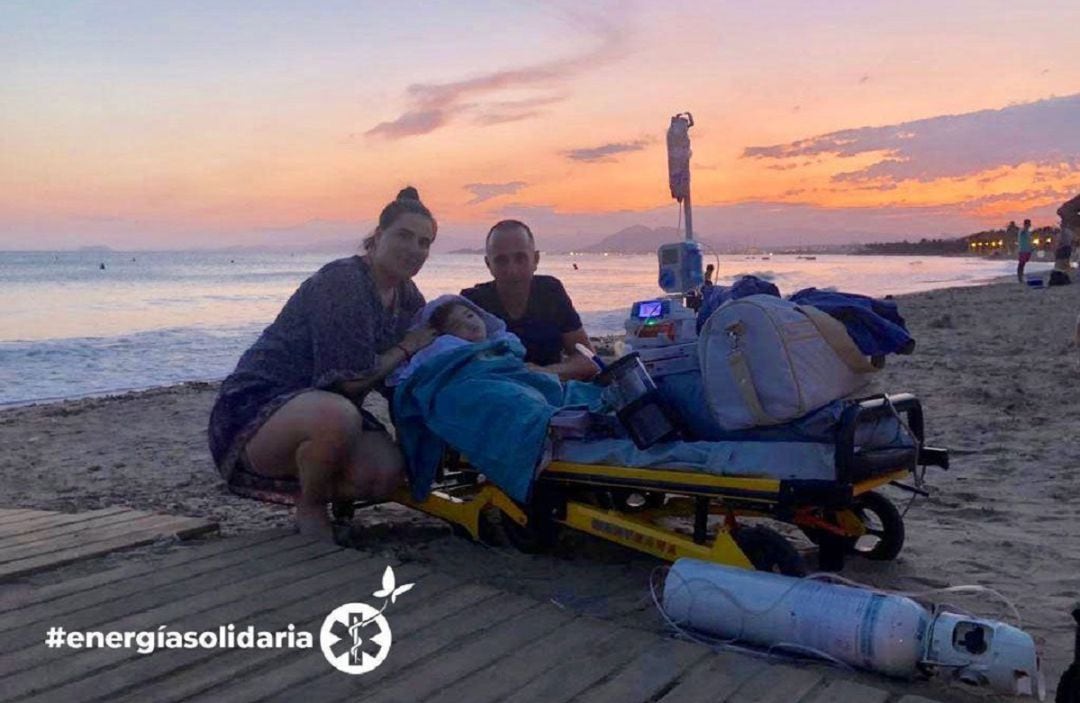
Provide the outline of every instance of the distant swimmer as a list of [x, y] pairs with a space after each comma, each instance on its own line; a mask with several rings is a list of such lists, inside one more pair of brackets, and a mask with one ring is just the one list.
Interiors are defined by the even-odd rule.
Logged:
[[578, 264], [574, 263], [571, 265], [573, 266], [573, 270], [579, 270]]
[[106, 266], [104, 262], [103, 262], [99, 264], [99, 269], [102, 270], [106, 270]]

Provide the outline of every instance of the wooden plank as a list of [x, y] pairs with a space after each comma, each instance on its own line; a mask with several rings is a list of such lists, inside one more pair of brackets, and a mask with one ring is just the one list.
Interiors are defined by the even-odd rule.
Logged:
[[77, 524], [95, 520], [112, 515], [127, 513], [143, 516], [151, 514], [143, 511], [136, 511], [120, 506], [74, 513], [47, 512], [22, 520], [0, 525], [0, 544], [14, 536], [71, 524]]
[[43, 555], [105, 540], [128, 533], [132, 533], [174, 524], [186, 525], [189, 521], [198, 523], [198, 519], [177, 516], [149, 514], [134, 516], [125, 513], [108, 516], [103, 519], [104, 524], [85, 523], [85, 529], [63, 535], [39, 544], [16, 544], [0, 543], [0, 565], [37, 555]]
[[575, 699], [575, 703], [609, 703], [614, 700], [623, 703], [642, 703], [655, 700], [657, 696], [666, 690], [688, 670], [703, 660], [712, 657], [712, 652], [704, 646], [679, 640], [662, 640], [657, 646], [648, 649], [635, 657], [611, 677], [587, 689]]
[[[47, 626], [60, 625], [72, 630], [107, 629], [109, 623], [199, 594], [270, 573], [280, 568], [283, 561], [291, 559], [298, 563], [337, 551], [332, 545], [323, 545], [313, 549], [309, 538], [297, 535], [282, 541], [283, 546], [267, 553], [259, 553], [256, 558], [238, 560], [234, 563], [225, 564], [193, 581], [182, 579], [170, 582], [168, 573], [164, 574], [162, 580], [153, 583], [154, 587], [144, 589], [139, 581], [134, 583], [135, 589], [118, 599], [108, 598], [108, 589], [103, 593], [93, 593], [77, 596], [75, 602], [76, 606], [87, 605], [66, 613], [59, 614], [43, 623], [39, 611], [30, 614], [34, 619], [22, 628], [0, 637], [0, 653], [7, 654], [39, 644]], [[5, 661], [0, 661], [0, 673], [7, 671], [4, 667]], [[103, 597], [109, 600], [96, 601]]]
[[821, 674], [807, 669], [786, 665], [767, 665], [743, 684], [729, 699], [730, 703], [791, 703], [798, 700], [812, 691], [822, 680]]
[[[0, 535], [0, 550], [5, 550], [17, 546], [22, 546], [55, 540], [60, 537], [83, 532], [134, 520], [141, 517], [151, 517], [151, 513], [122, 509], [118, 509], [112, 512], [101, 511], [93, 519], [80, 521], [55, 519], [47, 523], [18, 534]], [[75, 515], [66, 515], [61, 517], [75, 517]]]
[[84, 511], [75, 513], [53, 512], [40, 512], [36, 515], [16, 521], [0, 524], [0, 539], [5, 539], [12, 536], [37, 531], [67, 524], [74, 524], [120, 513], [132, 512], [144, 515], [149, 513], [134, 510], [121, 506], [115, 506], [106, 508]]
[[[189, 561], [174, 565], [160, 565], [152, 573], [142, 572], [137, 576], [121, 581], [111, 581], [95, 588], [83, 590], [43, 602], [25, 606], [17, 612], [11, 613], [0, 619], [0, 634], [46, 620], [50, 625], [62, 618], [75, 626], [75, 621], [70, 615], [87, 608], [95, 608], [93, 614], [101, 623], [110, 617], [104, 606], [109, 603], [119, 605], [122, 614], [130, 613], [138, 602], [130, 600], [141, 593], [168, 586], [183, 588], [189, 585], [193, 589], [213, 587], [222, 582], [227, 583], [233, 568], [240, 564], [257, 561], [262, 569], [266, 558], [309, 546], [311, 539], [294, 534], [272, 541], [253, 544], [241, 552], [230, 551], [193, 562]], [[11, 650], [12, 641], [0, 635], [0, 653]], [[77, 626], [86, 627], [92, 624], [82, 621]], [[199, 579], [206, 573], [208, 578]]]
[[35, 516], [49, 514], [49, 511], [21, 508], [0, 509], [0, 526], [12, 522], [16, 522], [25, 518]]
[[841, 679], [831, 679], [802, 699], [799, 703], [886, 703], [890, 696], [888, 691]]
[[[215, 628], [230, 622], [240, 622], [257, 614], [303, 599], [325, 587], [352, 578], [359, 563], [354, 552], [339, 550], [329, 554], [209, 592], [202, 592], [181, 600], [108, 623], [97, 629], [104, 631], [147, 631], [165, 625], [176, 631], [198, 631]], [[0, 679], [0, 686], [13, 698], [44, 692], [65, 684], [76, 682], [100, 670], [118, 665], [124, 661], [141, 655], [134, 650], [116, 649], [82, 650], [46, 649], [43, 644], [0, 659], [0, 670], [17, 672]]]
[[[151, 678], [149, 665], [132, 673], [133, 690], [126, 692], [113, 692], [109, 697], [110, 703], [139, 703], [150, 700], [160, 703], [175, 703], [217, 687], [226, 686], [250, 674], [260, 677], [273, 676], [282, 667], [299, 661], [308, 662], [314, 657], [287, 650], [235, 650], [214, 653], [194, 666], [189, 663], [188, 651], [170, 656], [170, 662], [179, 664], [173, 671]], [[424, 606], [399, 614], [393, 613], [392, 630], [396, 647], [401, 638], [420, 628], [432, 626], [463, 609], [497, 596], [500, 592], [490, 587], [473, 584], [464, 585], [445, 574], [434, 574], [418, 581], [414, 593], [424, 599]], [[258, 626], [265, 630], [279, 629], [291, 621], [297, 629], [317, 633], [329, 609], [324, 604], [343, 603], [356, 598], [356, 585], [350, 583], [320, 596], [319, 604], [307, 599], [287, 608], [275, 611], [271, 619], [259, 621]], [[323, 660], [319, 673], [325, 673], [329, 665]]]
[[307, 660], [308, 667], [297, 674], [298, 665], [243, 680], [225, 689], [213, 690], [194, 700], [210, 702], [227, 700], [231, 703], [248, 703], [261, 700], [289, 703], [309, 697], [316, 690], [319, 702], [354, 701], [382, 687], [385, 681], [399, 675], [410, 676], [419, 667], [418, 663], [438, 657], [472, 639], [484, 637], [491, 628], [544, 607], [534, 599], [503, 593], [497, 597], [483, 601], [443, 620], [437, 627], [429, 627], [394, 642], [392, 652], [379, 668], [363, 676], [348, 676], [336, 671], [328, 671], [326, 661]]
[[[168, 657], [133, 657], [118, 666], [112, 666], [68, 684], [25, 699], [25, 703], [67, 703], [73, 699], [87, 700], [86, 691], [92, 691], [90, 699], [112, 701], [116, 693], [139, 688], [139, 680], [157, 678], [183, 664], [176, 661], [182, 657], [187, 665], [222, 655], [223, 651], [194, 649], [167, 651]], [[319, 575], [314, 587], [302, 593], [296, 593], [294, 588], [286, 587], [292, 600], [289, 606], [264, 613], [264, 617], [278, 618], [284, 610], [307, 607], [309, 612], [313, 602], [321, 613], [317, 623], [313, 619], [310, 624], [314, 649], [289, 652], [301, 656], [317, 656], [325, 662], [319, 648], [319, 631], [323, 619], [334, 608], [342, 604], [338, 598], [356, 598], [357, 582], [369, 582], [371, 587], [363, 591], [369, 593], [379, 586], [385, 562], [371, 558], [361, 559], [342, 554], [355, 567]], [[220, 610], [207, 612], [183, 625], [186, 631], [201, 631], [214, 630], [229, 622], [242, 626], [250, 624], [259, 629], [266, 629], [255, 623], [261, 618], [254, 618], [244, 621]], [[427, 570], [416, 564], [404, 564], [395, 570], [401, 582], [409, 582], [427, 576]], [[332, 592], [335, 598], [327, 597]]]
[[559, 664], [568, 660], [582, 661], [588, 658], [588, 651], [595, 649], [611, 649], [611, 640], [619, 635], [618, 629], [605, 622], [585, 616], [580, 616], [520, 648], [510, 651], [496, 661], [439, 689], [425, 700], [429, 703], [455, 703], [466, 699], [473, 703], [485, 703], [502, 699]]
[[173, 552], [154, 563], [141, 562], [120, 566], [84, 576], [36, 587], [32, 591], [15, 593], [0, 590], [0, 619], [6, 612], [52, 601], [81, 592], [112, 584], [117, 584], [158, 572], [165, 569], [210, 558], [221, 554], [246, 550], [262, 543], [279, 539], [295, 533], [292, 529], [286, 528], [278, 530], [268, 530], [242, 536], [208, 540], [200, 544], [179, 544]]
[[720, 700], [727, 700], [743, 683], [767, 666], [759, 660], [727, 652], [718, 652], [703, 660], [689, 670], [679, 682], [662, 696], [659, 700], [665, 703], [709, 703]]
[[21, 521], [25, 519], [53, 514], [55, 512], [30, 509], [4, 509], [0, 511], [0, 525], [5, 525]]
[[500, 624], [478, 636], [410, 668], [400, 676], [372, 690], [363, 699], [372, 703], [414, 703], [425, 699], [465, 675], [489, 666], [520, 647], [566, 625], [575, 618], [548, 604], [539, 607]]
[[40, 571], [103, 555], [116, 550], [145, 545], [156, 541], [164, 536], [175, 536], [181, 540], [218, 530], [217, 524], [207, 522], [179, 523], [165, 532], [160, 529], [146, 531], [124, 535], [86, 545], [82, 545], [61, 551], [42, 555], [0, 565], [0, 581], [28, 575]]
[[555, 665], [547, 670], [543, 674], [520, 686], [503, 700], [507, 703], [525, 703], [533, 701], [544, 701], [548, 703], [561, 703], [575, 701], [583, 691], [625, 666], [634, 658], [647, 649], [665, 644], [662, 638], [650, 632], [629, 628], [612, 628], [612, 638], [590, 651], [582, 652], [575, 656], [566, 656], [560, 652], [555, 660]]

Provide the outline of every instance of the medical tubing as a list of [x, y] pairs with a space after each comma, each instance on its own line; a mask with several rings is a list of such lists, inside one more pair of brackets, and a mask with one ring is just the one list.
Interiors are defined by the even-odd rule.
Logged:
[[[879, 594], [901, 596], [916, 599], [923, 596], [939, 593], [985, 593], [993, 596], [1008, 607], [1012, 615], [1016, 620], [1016, 627], [1022, 630], [1022, 619], [1018, 610], [1008, 598], [996, 590], [977, 584], [970, 584], [944, 587], [919, 591], [891, 591], [868, 585], [827, 572], [821, 572], [807, 575], [806, 579], [836, 582], [841, 584], [872, 591]], [[934, 608], [940, 607], [932, 604]]]
[[599, 371], [604, 371], [606, 368], [606, 364], [602, 361], [598, 355], [582, 343], [579, 342], [575, 344], [575, 349], [591, 361], [595, 365], [598, 367]]
[[[707, 248], [709, 252], [713, 255], [716, 262], [715, 273], [716, 279], [718, 282], [720, 275], [720, 259], [718, 254], [714, 248], [706, 241], [703, 241], [698, 243]], [[715, 281], [713, 285], [716, 285]]]

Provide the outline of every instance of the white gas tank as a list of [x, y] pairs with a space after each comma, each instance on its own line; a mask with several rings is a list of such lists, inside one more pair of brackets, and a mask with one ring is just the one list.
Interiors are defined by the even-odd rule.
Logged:
[[726, 639], [733, 639], [767, 648], [784, 644], [823, 652], [850, 665], [901, 677], [912, 677], [922, 655], [930, 618], [926, 610], [912, 599], [813, 580], [802, 580], [770, 573], [730, 567], [692, 559], [680, 559], [671, 568], [665, 581], [663, 603], [665, 611], [676, 623]]
[[664, 584], [663, 608], [673, 623], [726, 640], [736, 640], [765, 648], [784, 647], [823, 654], [850, 665], [899, 677], [911, 677], [920, 671], [947, 673], [968, 683], [987, 686], [1001, 693], [1045, 698], [1045, 686], [1033, 637], [1019, 628], [992, 620], [942, 610], [933, 614], [911, 598], [867, 589], [738, 568], [692, 559], [680, 559], [670, 568]]

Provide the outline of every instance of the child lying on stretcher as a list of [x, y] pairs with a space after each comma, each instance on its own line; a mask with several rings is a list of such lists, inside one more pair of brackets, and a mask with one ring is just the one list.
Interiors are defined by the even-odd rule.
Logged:
[[505, 323], [474, 305], [471, 301], [456, 295], [443, 295], [427, 304], [418, 314], [413, 328], [427, 325], [439, 333], [434, 342], [419, 351], [392, 373], [388, 380], [388, 385], [396, 386], [402, 383], [423, 365], [448, 351], [484, 341], [501, 339], [521, 343], [514, 334], [506, 331]]
[[427, 496], [447, 443], [464, 454], [475, 468], [517, 501], [527, 501], [535, 474], [542, 468], [550, 418], [562, 408], [591, 405], [599, 401], [600, 389], [592, 384], [573, 382], [562, 384], [555, 375], [531, 370], [524, 363], [525, 350], [516, 336], [506, 331], [504, 322], [459, 296], [442, 296], [421, 309], [415, 325], [430, 324], [441, 336], [392, 374], [389, 383], [396, 386], [392, 406], [394, 421], [405, 457], [413, 496], [419, 501]]

